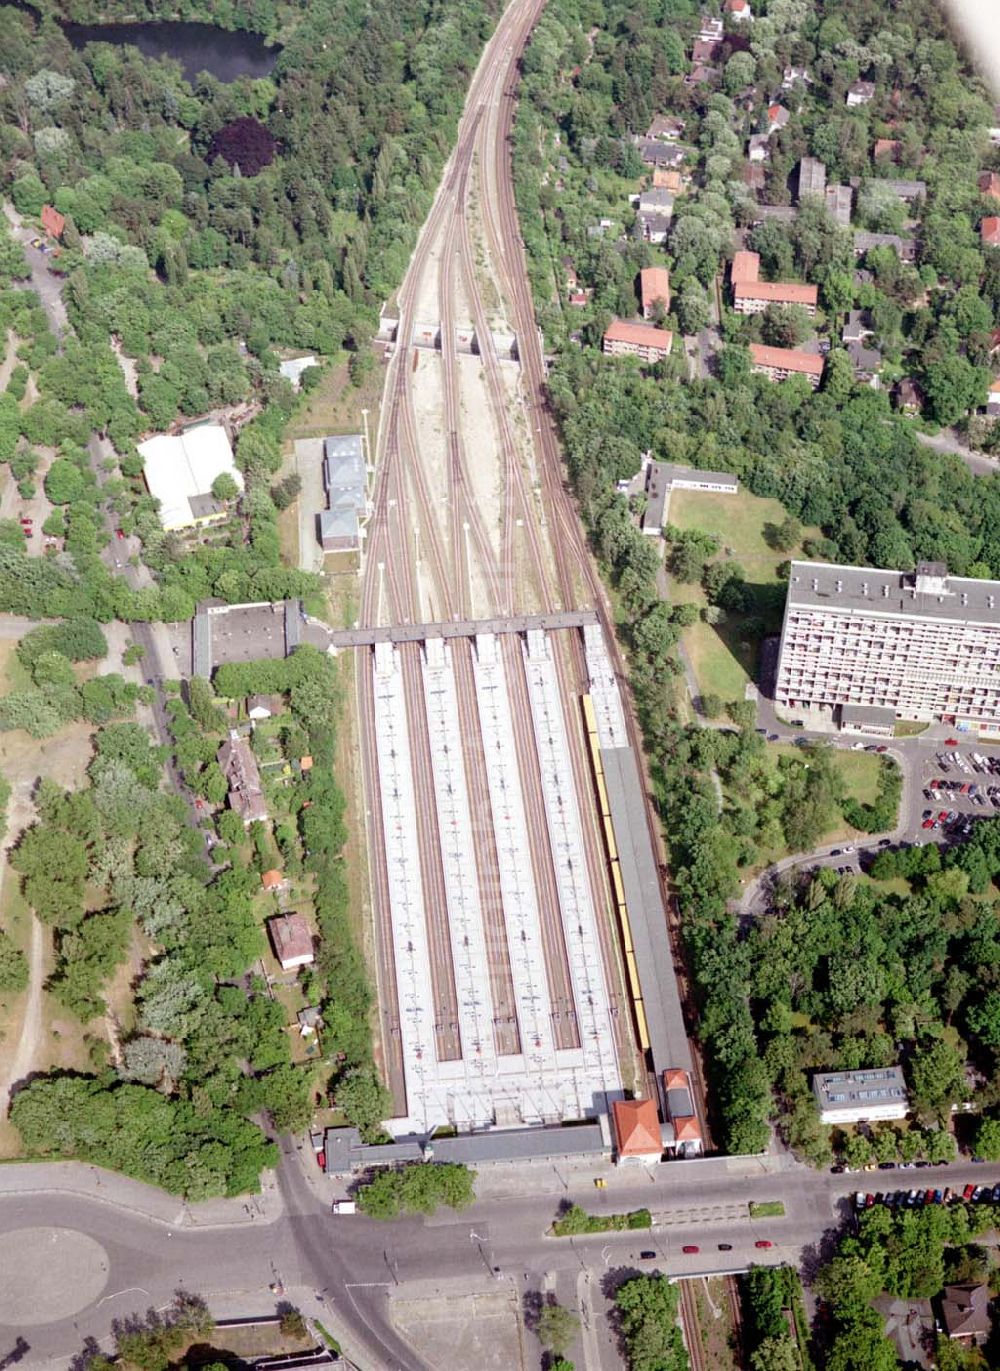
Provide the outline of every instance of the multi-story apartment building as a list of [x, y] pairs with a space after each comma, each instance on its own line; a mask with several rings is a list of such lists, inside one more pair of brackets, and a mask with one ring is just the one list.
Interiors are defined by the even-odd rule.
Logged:
[[606, 355], [623, 356], [636, 356], [648, 363], [653, 363], [669, 356], [672, 345], [672, 331], [655, 326], [616, 319], [609, 326], [603, 338], [603, 351]]
[[818, 297], [817, 286], [808, 284], [787, 282], [742, 281], [733, 285], [733, 308], [736, 313], [747, 315], [763, 313], [769, 305], [784, 306], [800, 305], [811, 318], [815, 316]]
[[766, 375], [772, 381], [783, 381], [794, 375], [805, 375], [813, 389], [818, 387], [823, 374], [824, 360], [821, 355], [800, 350], [766, 346], [762, 344], [749, 344], [751, 371]]
[[941, 719], [954, 726], [1000, 736], [1000, 582], [951, 577], [942, 563], [921, 563], [911, 572], [795, 561], [791, 567], [775, 689], [775, 703], [786, 712], [820, 711], [856, 731], [867, 722], [873, 732], [884, 732], [894, 718], [924, 721]]

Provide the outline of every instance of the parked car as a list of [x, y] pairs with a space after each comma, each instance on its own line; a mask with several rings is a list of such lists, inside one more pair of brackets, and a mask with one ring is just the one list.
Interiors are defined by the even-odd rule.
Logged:
[[[689, 1244], [682, 1247], [682, 1252], [685, 1254], [697, 1254], [700, 1252], [700, 1248], [696, 1245]], [[640, 1255], [647, 1259], [655, 1257], [655, 1252], [644, 1253]]]
[[755, 1242], [755, 1248], [760, 1249], [769, 1249], [773, 1247], [773, 1241], [761, 1239]]
[[976, 1189], [975, 1185], [970, 1183], [965, 1186], [962, 1193], [962, 1197], [963, 1201], [968, 1202], [972, 1200]]
[[718, 1243], [718, 1251], [732, 1251], [732, 1245], [727, 1243]]

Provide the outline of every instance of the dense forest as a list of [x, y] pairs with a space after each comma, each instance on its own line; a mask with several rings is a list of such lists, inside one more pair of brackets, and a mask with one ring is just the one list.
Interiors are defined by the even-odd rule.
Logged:
[[[693, 610], [659, 600], [657, 555], [615, 484], [639, 470], [641, 455], [735, 473], [753, 494], [777, 498], [796, 521], [822, 530], [805, 543], [805, 555], [852, 564], [907, 567], [927, 557], [969, 576], [1000, 577], [1000, 478], [974, 477], [958, 459], [923, 447], [884, 389], [857, 384], [836, 339], [818, 392], [798, 378], [779, 385], [751, 372], [745, 344], [761, 327], [723, 311], [713, 374], [688, 380], [681, 348], [655, 367], [602, 356], [597, 346], [611, 316], [634, 317], [638, 268], [658, 262], [670, 268], [672, 303], [665, 323], [677, 333], [701, 330], [708, 320], [708, 290], [752, 217], [742, 167], [747, 136], [768, 127], [768, 99], [786, 100], [791, 118], [771, 139], [763, 199], [788, 204], [788, 175], [806, 152], [827, 160], [829, 178], [919, 176], [925, 183], [914, 267], [879, 248], [857, 264], [849, 241], [821, 205], [804, 204], [793, 223], [765, 222], [751, 234], [765, 274], [818, 281], [826, 323], [853, 307], [867, 311], [891, 378], [909, 372], [921, 380], [930, 416], [949, 423], [983, 398], [994, 325], [1000, 320], [1000, 254], [981, 248], [977, 225], [989, 208], [976, 175], [999, 164], [985, 132], [993, 117], [978, 80], [963, 65], [932, 0], [889, 9], [858, 0], [820, 7], [801, 0], [758, 2], [748, 35], [728, 26], [716, 80], [685, 82], [701, 7], [690, 0], [635, 6], [552, 0], [526, 54], [515, 148], [516, 183], [538, 311], [555, 357], [548, 382], [582, 516], [611, 583], [666, 833], [720, 1140], [740, 1154], [764, 1147], [772, 1118], [804, 1155], [829, 1159], [831, 1142], [805, 1092], [814, 1068], [903, 1059], [926, 1130], [882, 1139], [881, 1148], [932, 1153], [947, 1146], [936, 1129], [946, 1107], [975, 1089], [990, 1107], [996, 1067], [974, 988], [993, 981], [996, 863], [989, 832], [939, 869], [905, 874], [906, 894], [825, 875], [793, 891], [744, 939], [728, 906], [744, 873], [790, 819], [789, 841], [815, 842], [815, 809], [834, 798], [817, 783], [782, 798], [761, 791], [760, 748], [743, 701], [723, 701], [736, 730], [721, 736], [683, 725], [671, 705], [680, 668], [675, 646]], [[633, 233], [629, 201], [645, 172], [635, 142], [657, 114], [681, 118], [688, 185], [677, 195], [666, 244], [660, 249]], [[669, 543], [670, 570], [706, 587], [706, 622], [745, 622], [751, 638], [760, 595], [688, 535]], [[857, 228], [902, 230], [877, 189], [858, 198]], [[844, 91], [861, 75], [876, 86], [871, 104], [848, 109]], [[900, 142], [891, 169], [874, 165], [870, 149], [879, 136]], [[875, 832], [890, 810], [888, 792], [859, 825]], [[809, 74], [792, 95], [782, 91], [783, 72], [792, 65]], [[586, 292], [568, 304], [568, 273]], [[725, 780], [721, 810], [712, 771]], [[928, 1062], [942, 1070], [936, 1086], [928, 1080]]]

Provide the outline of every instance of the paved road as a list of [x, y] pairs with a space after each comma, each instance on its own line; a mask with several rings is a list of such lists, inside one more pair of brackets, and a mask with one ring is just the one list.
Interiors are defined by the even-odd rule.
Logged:
[[[564, 1290], [588, 1271], [592, 1311], [601, 1316], [605, 1275], [639, 1269], [685, 1275], [786, 1261], [812, 1266], [828, 1232], [848, 1214], [855, 1189], [1000, 1183], [1000, 1167], [961, 1163], [915, 1171], [878, 1172], [860, 1177], [816, 1173], [786, 1157], [667, 1163], [650, 1171], [592, 1167], [606, 1176], [608, 1189], [596, 1192], [587, 1175], [547, 1168], [496, 1170], [483, 1178], [484, 1197], [467, 1212], [387, 1225], [331, 1215], [317, 1186], [324, 1183], [303, 1170], [289, 1141], [277, 1180], [283, 1209], [250, 1221], [240, 1201], [213, 1205], [222, 1225], [197, 1227], [179, 1211], [178, 1203], [113, 1175], [76, 1167], [85, 1194], [34, 1194], [49, 1168], [8, 1168], [0, 1173], [0, 1246], [19, 1229], [51, 1226], [87, 1234], [101, 1244], [108, 1257], [108, 1280], [98, 1298], [75, 1314], [24, 1331], [30, 1346], [23, 1367], [62, 1367], [87, 1335], [106, 1340], [113, 1317], [167, 1303], [178, 1285], [203, 1293], [217, 1312], [268, 1310], [274, 1301], [267, 1287], [280, 1279], [288, 1297], [344, 1334], [349, 1351], [364, 1367], [425, 1371], [425, 1363], [393, 1332], [391, 1300], [441, 1292], [452, 1295], [514, 1287], [519, 1295], [553, 1281]], [[594, 1213], [649, 1207], [657, 1221], [651, 1233], [617, 1233], [570, 1240], [548, 1238], [545, 1231], [560, 1204], [579, 1201]], [[748, 1201], [783, 1199], [786, 1218], [750, 1221]], [[7, 1331], [11, 1341], [20, 1330], [0, 1323], [0, 1355]], [[658, 1254], [652, 1262], [639, 1257], [647, 1248]], [[64, 1185], [66, 1167], [51, 1168]], [[701, 1248], [697, 1254], [681, 1253], [689, 1243]], [[768, 1250], [754, 1247], [759, 1239], [774, 1243]], [[483, 1258], [474, 1235], [485, 1238]]]
[[944, 429], [935, 435], [930, 435], [915, 429], [914, 435], [919, 443], [938, 452], [945, 452], [959, 456], [973, 475], [988, 476], [1000, 473], [1000, 461], [975, 451], [959, 439], [952, 429]]
[[50, 253], [44, 253], [31, 246], [31, 241], [41, 236], [33, 230], [22, 227], [21, 218], [12, 205], [7, 203], [2, 207], [11, 227], [11, 235], [23, 246], [25, 258], [31, 272], [30, 284], [37, 294], [55, 337], [61, 341], [68, 328], [67, 314], [62, 298], [62, 290], [65, 283], [64, 278], [53, 274], [49, 269], [54, 259]]

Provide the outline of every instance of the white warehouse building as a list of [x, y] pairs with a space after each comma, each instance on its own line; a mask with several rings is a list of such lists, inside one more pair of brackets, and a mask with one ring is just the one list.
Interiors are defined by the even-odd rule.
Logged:
[[160, 503], [159, 517], [165, 531], [180, 530], [214, 522], [225, 517], [225, 508], [212, 496], [211, 489], [217, 477], [224, 473], [231, 476], [240, 490], [244, 487], [242, 474], [235, 465], [232, 448], [225, 428], [217, 423], [200, 423], [192, 426], [177, 435], [159, 434], [137, 445], [137, 449], [144, 462], [144, 476], [150, 495]]

